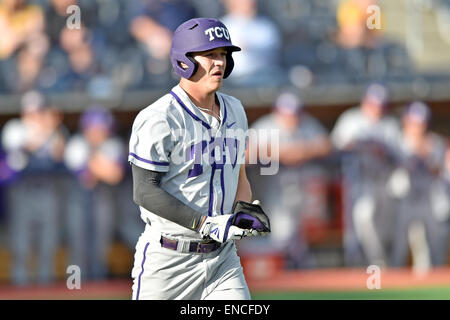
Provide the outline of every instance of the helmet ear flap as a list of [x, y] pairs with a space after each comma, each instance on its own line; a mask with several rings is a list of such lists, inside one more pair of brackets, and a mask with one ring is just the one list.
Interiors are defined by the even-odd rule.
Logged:
[[198, 68], [198, 63], [189, 53], [185, 56], [192, 62], [193, 67], [192, 68], [192, 72], [189, 78], [193, 76], [196, 72]]
[[[197, 62], [191, 57], [187, 55], [173, 54], [171, 58], [172, 62], [172, 66], [173, 65], [176, 72], [179, 76], [189, 79], [196, 71], [197, 69]], [[188, 67], [184, 67], [183, 68], [182, 63], [186, 65]]]
[[234, 61], [232, 57], [232, 52], [228, 51], [226, 57], [226, 67], [225, 69], [223, 78], [225, 79], [226, 78], [230, 75], [234, 67]]

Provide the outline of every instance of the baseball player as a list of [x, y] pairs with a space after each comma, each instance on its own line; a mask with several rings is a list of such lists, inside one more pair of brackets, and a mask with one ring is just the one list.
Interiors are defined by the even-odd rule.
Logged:
[[67, 137], [67, 130], [62, 124], [62, 114], [49, 101], [46, 96], [37, 91], [31, 91], [24, 94], [21, 101], [22, 107], [20, 119], [12, 119], [7, 122], [2, 130], [1, 143], [7, 154], [6, 162], [8, 166], [14, 174], [13, 178], [8, 186], [6, 196], [8, 212], [11, 250], [12, 255], [11, 278], [14, 285], [29, 285], [33, 278], [28, 263], [31, 254], [37, 254], [37, 281], [41, 284], [48, 284], [55, 280], [55, 275], [53, 271], [58, 245], [59, 195], [59, 191], [62, 185], [60, 176], [63, 176], [62, 159]]
[[141, 216], [146, 225], [137, 243], [132, 274], [134, 280], [132, 298], [136, 300], [145, 299], [249, 299], [250, 295], [236, 250], [235, 241], [247, 235], [258, 234], [253, 224], [241, 229], [235, 219], [238, 213], [234, 207], [238, 200], [249, 202], [252, 197], [251, 187], [247, 179], [244, 165], [248, 124], [244, 108], [239, 100], [219, 92], [224, 78], [228, 77], [234, 67], [232, 52], [241, 50], [232, 44], [228, 30], [218, 19], [196, 18], [184, 22], [174, 32], [170, 55], [174, 70], [181, 78], [180, 82], [167, 94], [140, 112], [133, 123], [129, 146], [129, 161], [132, 167], [134, 201], [140, 206]]
[[[300, 230], [305, 217], [304, 213], [307, 209], [308, 187], [310, 181], [322, 179], [323, 173], [317, 161], [330, 153], [331, 149], [331, 143], [325, 128], [313, 117], [307, 113], [303, 102], [297, 94], [287, 91], [280, 94], [276, 100], [271, 113], [256, 120], [250, 128], [262, 132], [276, 129], [279, 135], [278, 139], [279, 147], [278, 158], [271, 161], [279, 161], [279, 169], [277, 174], [268, 176], [258, 175], [252, 176], [252, 171], [248, 171], [250, 181], [257, 181], [253, 190], [269, 209], [272, 217], [277, 217], [273, 221], [270, 236], [254, 241], [240, 243], [240, 250], [255, 251], [252, 247], [260, 242], [266, 250], [274, 249], [283, 254], [286, 268], [292, 269], [299, 268], [310, 268], [315, 265], [307, 241]], [[249, 140], [250, 150], [252, 145], [269, 150], [272, 142], [260, 134], [258, 138], [250, 136]], [[248, 243], [248, 249], [243, 245]]]
[[[360, 106], [347, 110], [339, 117], [331, 135], [332, 140], [336, 148], [343, 151], [343, 168], [345, 200], [344, 228], [345, 226], [344, 247], [347, 263], [351, 265], [370, 264], [386, 265], [388, 245], [391, 236], [392, 212], [394, 202], [386, 191], [385, 185], [392, 172], [395, 152], [400, 135], [400, 128], [396, 120], [386, 114], [388, 102], [388, 89], [377, 83], [370, 85], [367, 89]], [[360, 256], [362, 252], [365, 257]]]
[[415, 101], [405, 108], [402, 117], [402, 123], [403, 133], [400, 147], [401, 153], [401, 161], [399, 167], [394, 173], [389, 185], [393, 193], [398, 199], [398, 207], [396, 218], [391, 265], [397, 267], [406, 266], [410, 248], [411, 250], [413, 269], [419, 272], [428, 270], [432, 266], [445, 264], [447, 256], [446, 246], [448, 213], [447, 196], [440, 175], [445, 159], [445, 142], [443, 138], [430, 130], [431, 111], [425, 103], [419, 101]]
[[90, 279], [101, 279], [106, 277], [108, 273], [107, 257], [109, 248], [112, 243], [114, 234], [115, 202], [115, 191], [124, 175], [124, 165], [126, 165], [126, 157], [124, 157], [124, 144], [114, 131], [114, 119], [112, 113], [104, 107], [99, 105], [93, 105], [85, 110], [80, 117], [80, 132], [73, 135], [68, 142], [64, 156], [66, 167], [72, 172], [74, 180], [67, 182], [70, 184], [67, 201], [67, 214], [66, 219], [71, 264], [75, 264], [81, 267]]

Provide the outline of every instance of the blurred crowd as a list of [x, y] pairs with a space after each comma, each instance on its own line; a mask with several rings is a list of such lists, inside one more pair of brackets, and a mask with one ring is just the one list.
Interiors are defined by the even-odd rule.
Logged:
[[[132, 201], [132, 183], [127, 162], [127, 140], [117, 132], [116, 120], [108, 109], [100, 105], [86, 106], [79, 119], [78, 132], [71, 132], [66, 128], [62, 111], [47, 98], [50, 94], [64, 92], [86, 92], [96, 97], [107, 97], [120, 90], [142, 90], [155, 87], [167, 89], [177, 81], [168, 59], [172, 33], [180, 23], [195, 16], [219, 17], [228, 27], [233, 41], [243, 52], [234, 56], [235, 69], [224, 85], [257, 87], [272, 86], [303, 88], [314, 84], [371, 83], [359, 105], [344, 112], [329, 132], [321, 122], [305, 111], [305, 106], [297, 91], [283, 91], [275, 101], [272, 112], [255, 121], [250, 128], [259, 131], [278, 130], [277, 160], [279, 169], [276, 175], [259, 175], [261, 165], [249, 164], [248, 169], [254, 192], [271, 216], [272, 233], [266, 237], [243, 242], [242, 252], [281, 253], [287, 269], [319, 267], [310, 247], [304, 226], [309, 220], [327, 221], [336, 210], [328, 206], [330, 182], [337, 181], [342, 191], [342, 241], [344, 266], [358, 266], [372, 264], [397, 267], [411, 265], [419, 271], [447, 263], [450, 204], [450, 148], [447, 138], [430, 131], [431, 108], [419, 100], [402, 107], [401, 115], [391, 113], [389, 90], [379, 81], [407, 77], [415, 70], [405, 48], [385, 37], [381, 31], [368, 29], [366, 25], [366, 8], [376, 0], [258, 0], [0, 0], [0, 93], [21, 95], [20, 117], [9, 120], [1, 129], [0, 172], [3, 236], [11, 255], [10, 275], [13, 284], [50, 283], [55, 279], [55, 253], [63, 244], [68, 250], [67, 264], [80, 266], [84, 279], [102, 279], [108, 276], [108, 252], [117, 236], [132, 250], [143, 227], [138, 208]], [[272, 141], [259, 137], [248, 144], [271, 154]], [[67, 21], [76, 22], [73, 11], [66, 11], [72, 5], [80, 6], [80, 28], [67, 28]], [[37, 254], [35, 280], [30, 274], [30, 255]]]
[[0, 93], [21, 93], [34, 89], [47, 93], [84, 91], [95, 97], [108, 97], [111, 93], [129, 90], [142, 90], [150, 88], [164, 88], [177, 80], [170, 67], [169, 55], [172, 33], [181, 22], [196, 16], [207, 16], [220, 18], [228, 27], [234, 43], [244, 49], [235, 58], [236, 68], [226, 85], [233, 86], [277, 86], [289, 84], [302, 88], [317, 84], [351, 82], [407, 77], [414, 69], [407, 52], [402, 46], [386, 37], [382, 30], [369, 30], [366, 25], [368, 5], [376, 4], [376, 0], [334, 0], [330, 1], [294, 0], [273, 1], [265, 0], [14, 0], [0, 0], [0, 24], [2, 31], [0, 42]]

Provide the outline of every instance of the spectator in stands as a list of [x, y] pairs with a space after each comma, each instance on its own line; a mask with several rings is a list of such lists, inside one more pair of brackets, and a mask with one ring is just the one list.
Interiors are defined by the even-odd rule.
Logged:
[[37, 92], [33, 91], [25, 94], [22, 100], [22, 114], [21, 119], [12, 119], [4, 127], [2, 134], [2, 143], [7, 155], [7, 164], [16, 174], [15, 179], [8, 186], [7, 194], [9, 227], [11, 251], [13, 257], [11, 270], [12, 274], [12, 282], [17, 285], [26, 285], [30, 283], [29, 263], [33, 253], [37, 252], [38, 270], [37, 275], [39, 284], [47, 284], [55, 279], [55, 256], [58, 245], [59, 194], [60, 186], [58, 176], [61, 169], [65, 142], [65, 131], [62, 126], [61, 113], [50, 105], [43, 95]]
[[380, 25], [372, 24], [375, 20], [367, 10], [370, 6], [380, 6], [377, 0], [344, 0], [340, 2], [337, 11], [337, 29], [334, 38], [334, 42], [338, 47], [338, 52], [335, 59], [331, 59], [330, 62], [341, 67], [341, 71], [350, 75], [355, 82], [365, 78], [372, 80], [381, 80], [390, 75], [404, 76], [410, 74], [413, 69], [413, 65], [405, 48], [397, 42], [387, 38], [383, 31], [383, 27], [382, 14], [379, 19]]
[[[393, 176], [391, 189], [399, 199], [399, 205], [396, 216], [395, 238], [393, 240], [392, 265], [397, 267], [406, 266], [408, 255], [411, 249], [414, 270], [420, 272], [426, 272], [430, 267], [445, 264], [447, 256], [447, 234], [449, 209], [447, 196], [443, 182], [439, 177], [445, 161], [445, 142], [443, 138], [430, 131], [429, 127], [431, 115], [431, 111], [426, 104], [417, 101], [410, 104], [405, 110], [402, 117], [403, 129], [403, 134], [400, 147], [402, 152], [400, 167]], [[444, 201], [448, 203], [443, 208], [440, 204]]]
[[98, 67], [98, 53], [95, 52], [93, 46], [93, 37], [91, 31], [83, 25], [82, 25], [80, 29], [75, 29], [63, 28], [60, 34], [60, 45], [67, 55], [68, 63], [68, 69], [66, 74], [62, 75], [61, 81], [65, 84], [67, 90], [87, 90], [89, 82], [99, 72]]
[[2, 35], [0, 39], [0, 59], [2, 60], [10, 57], [22, 46], [35, 37], [41, 37], [45, 29], [45, 19], [41, 7], [33, 4], [29, 4], [27, 0], [3, 0], [0, 4], [0, 30], [2, 30]]
[[343, 48], [353, 48], [363, 46], [374, 39], [375, 33], [380, 31], [374, 29], [369, 29], [367, 26], [367, 22], [368, 16], [366, 11], [369, 5], [375, 5], [377, 1], [371, 0], [345, 0], [340, 2], [337, 11], [338, 32], [336, 36], [337, 41]]
[[147, 60], [145, 63], [145, 67], [150, 76], [152, 81], [157, 81], [158, 78], [164, 81], [169, 81], [163, 76], [170, 73], [170, 64], [169, 57], [172, 35], [178, 25], [185, 21], [195, 17], [197, 14], [195, 8], [188, 2], [180, 0], [154, 0], [152, 1], [143, 1], [140, 6], [137, 6], [130, 23], [129, 29], [132, 36], [143, 46], [147, 56]]
[[48, 38], [45, 32], [45, 21], [43, 11], [40, 7], [34, 4], [28, 4], [27, 1], [19, 0], [8, 0], [0, 2], [0, 28], [2, 31], [2, 36], [0, 40], [0, 80], [1, 86], [0, 90], [15, 93], [22, 93], [36, 88], [40, 89], [39, 78], [49, 47]]
[[382, 266], [386, 266], [388, 262], [388, 246], [392, 238], [393, 201], [388, 194], [385, 186], [395, 165], [395, 152], [400, 134], [400, 127], [395, 119], [387, 115], [387, 111], [389, 98], [387, 88], [378, 83], [374, 83], [368, 87], [360, 105], [344, 112], [338, 119], [332, 131], [331, 135], [334, 146], [342, 152], [342, 165], [344, 192], [344, 250], [347, 265], [375, 264]]
[[58, 46], [60, 41], [60, 32], [67, 27], [68, 21], [70, 25], [73, 20], [68, 18], [74, 14], [74, 11], [67, 9], [70, 7], [75, 5], [80, 8], [81, 18], [82, 24], [91, 30], [99, 23], [97, 16], [97, 1], [75, 0], [44, 0], [48, 2], [48, 4], [44, 6], [45, 12], [46, 27], [45, 31], [49, 38], [52, 46]]
[[65, 28], [67, 24], [67, 20], [70, 14], [67, 12], [67, 8], [72, 5], [77, 5], [77, 0], [51, 0], [45, 13], [46, 25], [46, 32], [49, 37], [52, 46], [58, 46], [60, 41], [60, 32]]
[[258, 14], [257, 0], [224, 0], [226, 14], [220, 19], [228, 28], [231, 37], [236, 44], [242, 48], [242, 52], [234, 60], [236, 66], [235, 71], [230, 77], [230, 81], [236, 85], [240, 84], [254, 86], [270, 84], [273, 85], [280, 81], [280, 64], [281, 34], [277, 26], [268, 18]]
[[116, 202], [115, 188], [123, 178], [126, 155], [123, 142], [114, 132], [114, 122], [113, 115], [105, 108], [98, 106], [94, 106], [84, 111], [80, 119], [80, 126], [81, 132], [75, 135], [69, 140], [64, 157], [66, 165], [75, 175], [78, 182], [78, 187], [73, 189], [69, 197], [67, 212], [69, 237], [68, 241], [72, 254], [72, 263], [77, 264], [84, 271], [87, 278], [96, 279], [105, 278], [108, 274], [107, 263], [108, 253], [113, 241], [116, 215]]
[[[256, 152], [261, 156], [260, 150], [268, 150], [272, 160], [279, 162], [279, 171], [274, 175], [257, 177], [260, 181], [252, 185], [265, 185], [261, 189], [256, 186], [256, 191], [263, 205], [270, 214], [272, 231], [268, 238], [271, 244], [267, 247], [283, 253], [287, 268], [306, 268], [314, 266], [314, 261], [309, 253], [307, 241], [301, 231], [307, 208], [308, 188], [310, 182], [315, 179], [326, 185], [324, 173], [316, 162], [331, 153], [331, 144], [326, 129], [314, 118], [305, 111], [303, 103], [295, 93], [289, 92], [284, 92], [276, 100], [272, 113], [259, 119], [250, 128], [257, 131], [256, 142], [250, 135], [249, 152]], [[270, 130], [277, 130], [279, 134], [279, 141], [272, 141], [265, 138]], [[249, 153], [246, 158], [251, 159]], [[322, 219], [316, 215], [315, 219]], [[274, 151], [274, 147], [280, 150]]]
[[45, 62], [46, 56], [49, 46], [47, 37], [41, 34], [31, 39], [19, 49], [16, 55], [10, 59], [10, 67], [13, 69], [5, 75], [9, 91], [15, 93], [23, 93], [30, 90], [36, 89], [43, 90], [43, 85], [41, 75]]

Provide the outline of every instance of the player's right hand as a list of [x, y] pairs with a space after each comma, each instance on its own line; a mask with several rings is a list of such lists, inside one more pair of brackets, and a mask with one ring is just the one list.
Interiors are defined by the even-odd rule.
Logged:
[[209, 216], [205, 218], [199, 229], [199, 231], [203, 238], [210, 238], [221, 243], [226, 242], [230, 240], [238, 240], [248, 235], [248, 230], [237, 227], [232, 224], [233, 214], [225, 214], [227, 215], [222, 215], [210, 217]]

